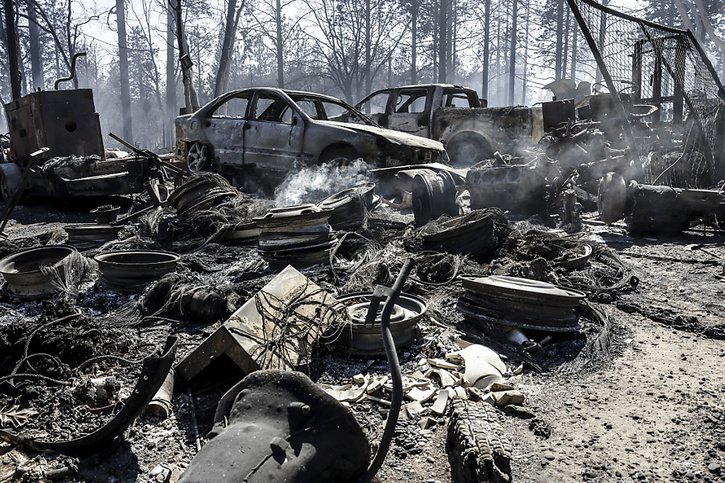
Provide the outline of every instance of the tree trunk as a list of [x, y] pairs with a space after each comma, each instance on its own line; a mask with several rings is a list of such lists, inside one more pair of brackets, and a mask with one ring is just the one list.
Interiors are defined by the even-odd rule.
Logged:
[[126, 30], [125, 9], [125, 0], [116, 0], [116, 12], [118, 37], [119, 59], [120, 88], [121, 92], [121, 112], [123, 124], [122, 128], [123, 136], [128, 142], [133, 143], [131, 111], [130, 102], [129, 79], [128, 54]]
[[419, 5], [418, 4], [418, 0], [412, 0], [411, 3], [411, 69], [410, 73], [411, 81], [413, 85], [417, 83], [417, 17]]
[[229, 71], [229, 60], [231, 49], [233, 48], [235, 33], [235, 24], [234, 19], [236, 8], [236, 0], [228, 0], [228, 6], [226, 15], [224, 37], [223, 37], [221, 53], [215, 81], [214, 97], [221, 95], [226, 89]]
[[521, 105], [527, 105], [528, 73], [529, 38], [531, 7], [531, 0], [526, 0], [526, 12], [525, 16], [526, 20], [525, 35], [525, 39], [524, 56], [522, 82]]
[[448, 61], [447, 57], [448, 47], [447, 16], [449, 0], [439, 0], [439, 12], [438, 19], [439, 33], [438, 37], [439, 41], [438, 48], [438, 81], [442, 83], [447, 82], [447, 69]]
[[31, 63], [31, 69], [33, 90], [39, 88], [44, 89], [44, 77], [41, 53], [39, 28], [37, 22], [37, 13], [34, 1], [30, 0], [26, 0], [26, 6], [28, 14], [29, 38], [29, 51]]
[[490, 8], [491, 0], [485, 0], [484, 9], [485, 26], [484, 33], [483, 58], [482, 67], [482, 99], [487, 99], [488, 97], [489, 82], [490, 48], [490, 22], [491, 18], [490, 13]]
[[184, 90], [186, 113], [191, 113], [197, 110], [199, 106], [198, 99], [193, 84], [193, 62], [189, 53], [184, 27], [181, 0], [168, 0], [175, 13], [176, 25], [176, 33], [179, 51], [179, 58], [182, 74]]
[[514, 105], [516, 73], [516, 54], [518, 15], [518, 0], [513, 0], [512, 5], [512, 21], [510, 35], [509, 58], [509, 71], [508, 94], [508, 105]]
[[556, 0], [557, 4], [557, 14], [556, 33], [555, 56], [555, 79], [557, 80], [561, 79], [562, 67], [562, 50], [564, 29], [563, 20], [564, 13], [563, 4], [565, 0]]
[[569, 45], [570, 25], [570, 20], [569, 9], [567, 9], [565, 17], [564, 26], [565, 24], [564, 33], [564, 38], [563, 42], [562, 55], [561, 72], [559, 78], [564, 78], [566, 77], [568, 62]]
[[275, 11], [276, 39], [277, 73], [277, 83], [279, 88], [285, 88], [284, 69], [284, 51], [283, 26], [282, 21], [283, 23], [281, 0], [276, 0]]
[[570, 78], [576, 82], [576, 70], [578, 59], [578, 26], [574, 26], [571, 33], [572, 37], [571, 44], [572, 46], [571, 53]]
[[176, 102], [176, 81], [174, 63], [175, 63], [174, 52], [174, 17], [173, 10], [167, 4], [167, 31], [166, 40], [167, 44], [166, 49], [166, 118], [167, 126], [165, 130], [165, 146], [173, 149], [174, 131], [174, 120], [178, 114]]
[[365, 12], [364, 50], [365, 48], [364, 67], [363, 76], [366, 93], [370, 93], [372, 88], [371, 69], [371, 44], [372, 40], [371, 27], [371, 0], [365, 0], [364, 4]]
[[21, 86], [20, 69], [18, 51], [18, 43], [15, 19], [16, 12], [13, 4], [13, 0], [3, 0], [5, 21], [6, 44], [8, 52], [8, 62], [11, 86], [11, 92], [13, 101], [21, 97]]

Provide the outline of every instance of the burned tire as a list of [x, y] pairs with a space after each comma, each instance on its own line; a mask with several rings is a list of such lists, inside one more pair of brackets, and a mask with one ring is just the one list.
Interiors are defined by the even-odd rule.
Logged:
[[325, 149], [321, 154], [319, 158], [319, 164], [332, 163], [336, 164], [338, 166], [347, 166], [351, 164], [353, 160], [361, 157], [354, 148], [347, 146], [333, 146]]
[[475, 132], [467, 131], [456, 134], [450, 139], [446, 145], [446, 151], [448, 154], [452, 165], [457, 166], [471, 166], [482, 160], [488, 159], [492, 157], [494, 153], [490, 143], [481, 135]]
[[187, 153], [187, 166], [190, 172], [195, 173], [209, 170], [212, 165], [213, 156], [212, 149], [209, 145], [199, 142], [194, 142], [189, 147]]

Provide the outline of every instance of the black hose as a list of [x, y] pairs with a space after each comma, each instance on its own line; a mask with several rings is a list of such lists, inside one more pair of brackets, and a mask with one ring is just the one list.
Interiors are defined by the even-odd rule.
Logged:
[[[381, 329], [385, 351], [390, 368], [392, 383], [392, 398], [383, 434], [376, 454], [367, 471], [360, 479], [360, 483], [370, 483], [383, 463], [392, 441], [400, 410], [402, 404], [403, 392], [402, 374], [390, 326], [390, 317], [398, 297], [402, 290], [403, 286], [414, 266], [415, 260], [409, 257], [404, 263], [398, 276], [388, 295], [381, 317]], [[371, 310], [377, 311], [377, 304], [371, 304]]]

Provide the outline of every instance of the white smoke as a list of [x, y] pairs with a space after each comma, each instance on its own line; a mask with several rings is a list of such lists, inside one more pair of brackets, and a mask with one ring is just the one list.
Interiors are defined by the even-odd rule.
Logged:
[[316, 203], [329, 196], [342, 190], [362, 184], [368, 181], [368, 165], [361, 159], [353, 160], [349, 165], [341, 166], [336, 162], [331, 162], [313, 166], [305, 167], [289, 173], [285, 179], [275, 190], [275, 205], [279, 207], [295, 205], [305, 203]]

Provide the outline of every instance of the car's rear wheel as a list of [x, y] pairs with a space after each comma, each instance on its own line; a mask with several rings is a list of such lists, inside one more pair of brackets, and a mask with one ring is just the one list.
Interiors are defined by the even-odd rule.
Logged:
[[350, 146], [334, 146], [328, 148], [320, 155], [319, 162], [321, 164], [332, 163], [337, 166], [349, 166], [353, 161], [361, 156]]
[[210, 169], [212, 162], [212, 152], [211, 147], [206, 144], [199, 142], [193, 142], [190, 146], [187, 152], [187, 166], [190, 172], [195, 173]]

